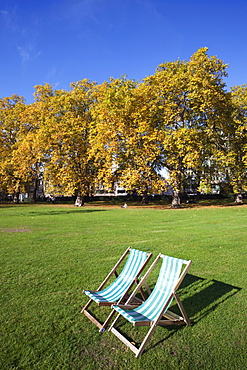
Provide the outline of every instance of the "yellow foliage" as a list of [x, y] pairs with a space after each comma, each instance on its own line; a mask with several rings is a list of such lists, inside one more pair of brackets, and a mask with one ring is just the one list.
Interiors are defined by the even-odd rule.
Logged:
[[43, 177], [46, 189], [55, 193], [71, 194], [78, 193], [82, 195], [93, 192], [98, 184], [111, 188], [116, 180], [130, 191], [134, 190], [140, 193], [153, 193], [165, 188], [167, 183], [160, 176], [160, 170], [165, 167], [169, 173], [169, 182], [175, 190], [180, 191], [190, 172], [199, 178], [209, 178], [212, 172], [211, 163], [221, 172], [230, 177], [230, 181], [236, 188], [243, 187], [246, 180], [247, 150], [246, 128], [247, 120], [247, 86], [235, 87], [230, 93], [226, 93], [223, 78], [227, 75], [226, 71], [227, 65], [216, 57], [207, 55], [207, 48], [201, 48], [187, 61], [177, 61], [160, 64], [155, 73], [140, 82], [129, 80], [125, 76], [98, 84], [85, 79], [71, 84], [71, 91], [55, 90], [50, 84], [36, 85], [34, 94], [35, 100], [33, 104], [25, 105], [23, 99], [15, 95], [9, 98], [0, 99], [0, 147], [2, 155], [0, 161], [0, 182], [11, 191], [22, 188], [28, 182], [34, 182], [38, 177]]

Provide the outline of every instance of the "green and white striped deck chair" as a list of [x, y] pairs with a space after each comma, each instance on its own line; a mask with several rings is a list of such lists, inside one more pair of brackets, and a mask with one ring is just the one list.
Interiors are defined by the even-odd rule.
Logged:
[[[138, 278], [148, 262], [152, 255], [152, 253], [143, 252], [132, 248], [128, 248], [122, 256], [96, 291], [88, 290], [83, 291], [90, 299], [84, 307], [81, 312], [83, 312], [93, 323], [97, 325], [102, 333], [108, 325], [115, 312], [116, 311], [112, 310], [106, 321], [102, 324], [87, 310], [92, 302], [96, 302], [98, 306], [111, 306], [115, 303], [123, 303], [127, 300], [128, 294], [134, 283], [138, 283], [139, 282]], [[121, 263], [128, 255], [128, 257], [124, 266], [120, 274], [117, 273], [117, 269]], [[102, 290], [112, 275], [115, 275], [116, 279], [108, 286]], [[146, 298], [143, 294], [141, 288], [141, 293], [144, 299]], [[140, 299], [140, 304], [142, 301]]]
[[[185, 276], [192, 262], [159, 254], [132, 294], [124, 305], [113, 305], [112, 308], [119, 314], [109, 329], [113, 333], [136, 354], [138, 358], [142, 353], [157, 325], [185, 324], [190, 325], [190, 321], [176, 292]], [[114, 326], [121, 316], [122, 316], [135, 326], [151, 326], [147, 334], [139, 348], [135, 346], [117, 330]], [[132, 299], [136, 293], [136, 292], [144, 283], [148, 276], [160, 259], [162, 259], [162, 263], [157, 282], [150, 296], [140, 305], [138, 307], [132, 304]], [[174, 297], [180, 310], [182, 316], [180, 316], [167, 310]]]

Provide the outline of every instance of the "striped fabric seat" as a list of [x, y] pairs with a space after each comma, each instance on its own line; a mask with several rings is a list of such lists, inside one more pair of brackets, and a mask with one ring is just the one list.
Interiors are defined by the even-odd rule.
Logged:
[[[116, 264], [112, 269], [96, 291], [94, 290], [85, 290], [83, 291], [90, 299], [84, 307], [83, 307], [81, 312], [85, 314], [103, 333], [110, 322], [116, 311], [112, 310], [108, 317], [106, 319], [103, 324], [94, 316], [88, 310], [91, 304], [95, 303], [99, 306], [110, 306], [117, 303], [123, 303], [127, 298], [128, 294], [135, 282], [138, 283], [138, 278], [142, 272], [152, 255], [153, 254], [130, 248], [127, 249]], [[126, 261], [121, 273], [118, 275], [117, 271], [122, 265]], [[109, 279], [114, 275], [115, 280], [107, 286]], [[140, 291], [143, 299], [145, 299], [141, 289]]]
[[[135, 309], [131, 310], [126, 310], [116, 306], [112, 307], [130, 322], [133, 323], [139, 321], [152, 321], [156, 319], [165, 303], [172, 293], [180, 275], [181, 271], [184, 261], [180, 259], [175, 258], [163, 255], [160, 256], [163, 260], [158, 279], [154, 289], [148, 299], [142, 305]], [[167, 305], [166, 309], [169, 307]]]
[[149, 253], [134, 249], [130, 249], [129, 255], [125, 265], [120, 275], [116, 279], [113, 283], [103, 290], [95, 292], [93, 292], [86, 290], [83, 292], [87, 295], [97, 303], [110, 302], [115, 303], [113, 302], [118, 302], [121, 297], [125, 294], [130, 285], [137, 276], [140, 269], [143, 265], [147, 259], [149, 255]]
[[[109, 330], [134, 352], [137, 358], [143, 353], [144, 349], [155, 330], [158, 325], [175, 325], [183, 324], [190, 325], [191, 321], [188, 317], [180, 299], [177, 293], [177, 291], [187, 272], [192, 262], [191, 260], [188, 261], [159, 254], [141, 280], [137, 285], [135, 289], [128, 299], [125, 304], [115, 304], [111, 307], [118, 313], [118, 315], [110, 327]], [[123, 317], [135, 326], [149, 326], [150, 328], [139, 348], [121, 332], [116, 327], [118, 320]], [[147, 288], [148, 287], [146, 279], [160, 260], [162, 258], [162, 262], [159, 275], [155, 286], [153, 290], [149, 296], [140, 306], [136, 305], [133, 299], [136, 293], [143, 285]], [[182, 315], [177, 314], [168, 310], [168, 308], [174, 298]]]

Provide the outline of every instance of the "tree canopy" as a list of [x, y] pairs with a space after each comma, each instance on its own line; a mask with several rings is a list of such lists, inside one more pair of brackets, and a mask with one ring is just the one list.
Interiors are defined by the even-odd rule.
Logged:
[[[76, 195], [78, 204], [83, 204], [83, 196], [92, 195], [98, 187], [112, 188], [116, 182], [130, 192], [141, 194], [145, 202], [148, 195], [162, 192], [170, 185], [174, 195], [172, 205], [176, 208], [180, 203], [180, 193], [193, 184], [194, 188], [202, 191], [217, 181], [231, 187], [240, 196], [247, 187], [247, 136], [246, 132], [247, 106], [247, 85], [236, 86], [227, 91], [224, 80], [227, 76], [227, 64], [214, 56], [209, 56], [207, 48], [201, 48], [187, 61], [166, 62], [158, 66], [155, 73], [138, 82], [125, 77], [111, 78], [101, 84], [85, 79], [71, 84], [70, 90], [56, 90], [49, 84], [35, 86], [34, 100], [32, 104], [26, 105], [23, 98], [15, 95], [0, 99], [0, 191], [13, 194], [32, 188], [34, 197], [41, 181], [46, 194]], [[165, 179], [160, 175], [165, 168], [168, 175]]]

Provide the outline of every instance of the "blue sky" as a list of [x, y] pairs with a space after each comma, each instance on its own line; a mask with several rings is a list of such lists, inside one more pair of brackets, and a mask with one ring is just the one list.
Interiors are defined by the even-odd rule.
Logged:
[[0, 0], [0, 71], [1, 75], [0, 98], [16, 94], [24, 96], [28, 104], [33, 101], [34, 85], [47, 83], [54, 84], [55, 88], [69, 90], [69, 83], [86, 78], [101, 83], [111, 77], [116, 78], [126, 74], [129, 78], [139, 80], [154, 73], [157, 66], [165, 61], [188, 60], [195, 51], [207, 45], [209, 55], [215, 55], [229, 65], [226, 82], [228, 87], [247, 83], [247, 30], [246, 26], [247, 0], [49, 0]]

